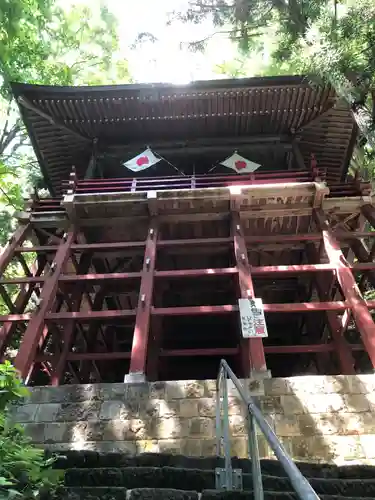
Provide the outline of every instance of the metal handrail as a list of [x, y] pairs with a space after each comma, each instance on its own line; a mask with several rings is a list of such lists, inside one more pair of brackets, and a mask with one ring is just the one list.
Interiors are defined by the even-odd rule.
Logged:
[[[227, 489], [232, 489], [233, 485], [233, 472], [231, 462], [229, 425], [228, 393], [227, 380], [231, 379], [248, 411], [248, 427], [249, 453], [252, 464], [252, 472], [254, 496], [254, 500], [263, 500], [264, 497], [259, 452], [257, 442], [256, 429], [255, 424], [257, 424], [290, 480], [295, 491], [301, 500], [319, 500], [318, 496], [307, 480], [299, 470], [280, 442], [251, 395], [247, 394], [244, 388], [225, 360], [221, 360], [216, 386], [216, 420], [217, 442], [217, 453], [220, 457], [222, 447], [224, 452], [226, 484]], [[222, 396], [223, 410], [223, 420], [221, 414], [221, 401], [220, 390], [223, 381], [223, 392]]]

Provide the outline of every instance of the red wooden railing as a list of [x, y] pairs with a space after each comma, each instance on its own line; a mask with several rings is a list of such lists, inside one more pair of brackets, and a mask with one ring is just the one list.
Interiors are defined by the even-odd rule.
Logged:
[[[240, 175], [208, 175], [186, 176], [151, 177], [133, 178], [95, 179], [79, 180], [73, 170], [69, 180], [63, 183], [64, 193], [73, 193], [78, 195], [89, 194], [117, 193], [173, 190], [215, 188], [234, 186], [249, 186], [294, 183], [301, 183], [317, 181], [324, 181], [326, 172], [321, 169], [316, 169], [315, 171], [299, 170], [263, 172]], [[371, 189], [370, 183], [359, 182], [356, 178], [346, 183], [328, 183], [330, 191], [328, 197], [332, 198], [352, 196], [359, 196], [370, 193]], [[63, 211], [61, 204], [61, 199], [56, 198], [40, 199], [33, 199], [32, 212], [44, 212]]]
[[288, 171], [283, 170], [281, 171], [263, 172], [239, 175], [210, 175], [155, 177], [103, 179], [78, 180], [73, 174], [68, 182], [64, 183], [63, 188], [70, 189], [77, 194], [109, 193], [124, 192], [135, 192], [155, 190], [159, 191], [177, 189], [193, 189], [214, 188], [241, 185], [251, 185], [280, 184], [298, 182], [310, 182], [316, 180], [316, 173], [322, 181], [325, 177], [325, 173], [322, 169], [314, 173], [308, 170]]

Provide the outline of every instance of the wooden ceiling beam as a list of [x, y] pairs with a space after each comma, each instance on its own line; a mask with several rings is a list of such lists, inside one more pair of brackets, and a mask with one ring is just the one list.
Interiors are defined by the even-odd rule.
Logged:
[[170, 155], [187, 154], [203, 154], [213, 152], [227, 151], [228, 148], [249, 149], [267, 149], [271, 148], [288, 150], [292, 150], [292, 137], [288, 135], [252, 135], [254, 136], [230, 137], [210, 137], [188, 141], [156, 141], [148, 144], [137, 142], [130, 144], [112, 144], [114, 145], [100, 143], [99, 146], [102, 153], [127, 154], [137, 154], [148, 145], [161, 155], [166, 154]]

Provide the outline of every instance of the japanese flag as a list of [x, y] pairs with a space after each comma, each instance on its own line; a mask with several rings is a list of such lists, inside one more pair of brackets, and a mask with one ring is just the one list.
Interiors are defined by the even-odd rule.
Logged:
[[144, 152], [122, 164], [129, 169], [134, 172], [139, 172], [145, 170], [155, 164], [162, 160], [156, 157], [151, 150], [152, 149], [147, 148]]
[[239, 174], [247, 173], [251, 173], [258, 169], [261, 166], [239, 155], [235, 151], [235, 153], [220, 164], [228, 168], [235, 170]]

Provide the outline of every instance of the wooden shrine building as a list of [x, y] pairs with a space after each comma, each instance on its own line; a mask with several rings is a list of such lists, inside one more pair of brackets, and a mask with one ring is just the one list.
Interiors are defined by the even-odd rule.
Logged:
[[[51, 197], [33, 196], [18, 215], [19, 227], [0, 256], [0, 291], [9, 313], [0, 317], [0, 345], [3, 356], [9, 356], [16, 339], [21, 343], [13, 362], [30, 385], [146, 380], [215, 379], [220, 358], [226, 358], [239, 376], [270, 371], [274, 377], [307, 373], [346, 374], [372, 370], [375, 365], [375, 327], [372, 317], [375, 304], [370, 292], [375, 283], [373, 231], [375, 216], [371, 186], [353, 168], [358, 132], [350, 108], [339, 100], [331, 88], [313, 87], [301, 76], [198, 82], [184, 87], [165, 85], [136, 85], [74, 88], [13, 84], [13, 89]], [[263, 299], [268, 338], [242, 338], [237, 299], [254, 297]], [[141, 172], [130, 171], [123, 164], [149, 147], [162, 160]], [[219, 164], [235, 152], [261, 166], [252, 174], [240, 174]], [[9, 276], [9, 265], [16, 263], [25, 274], [16, 278]]]

